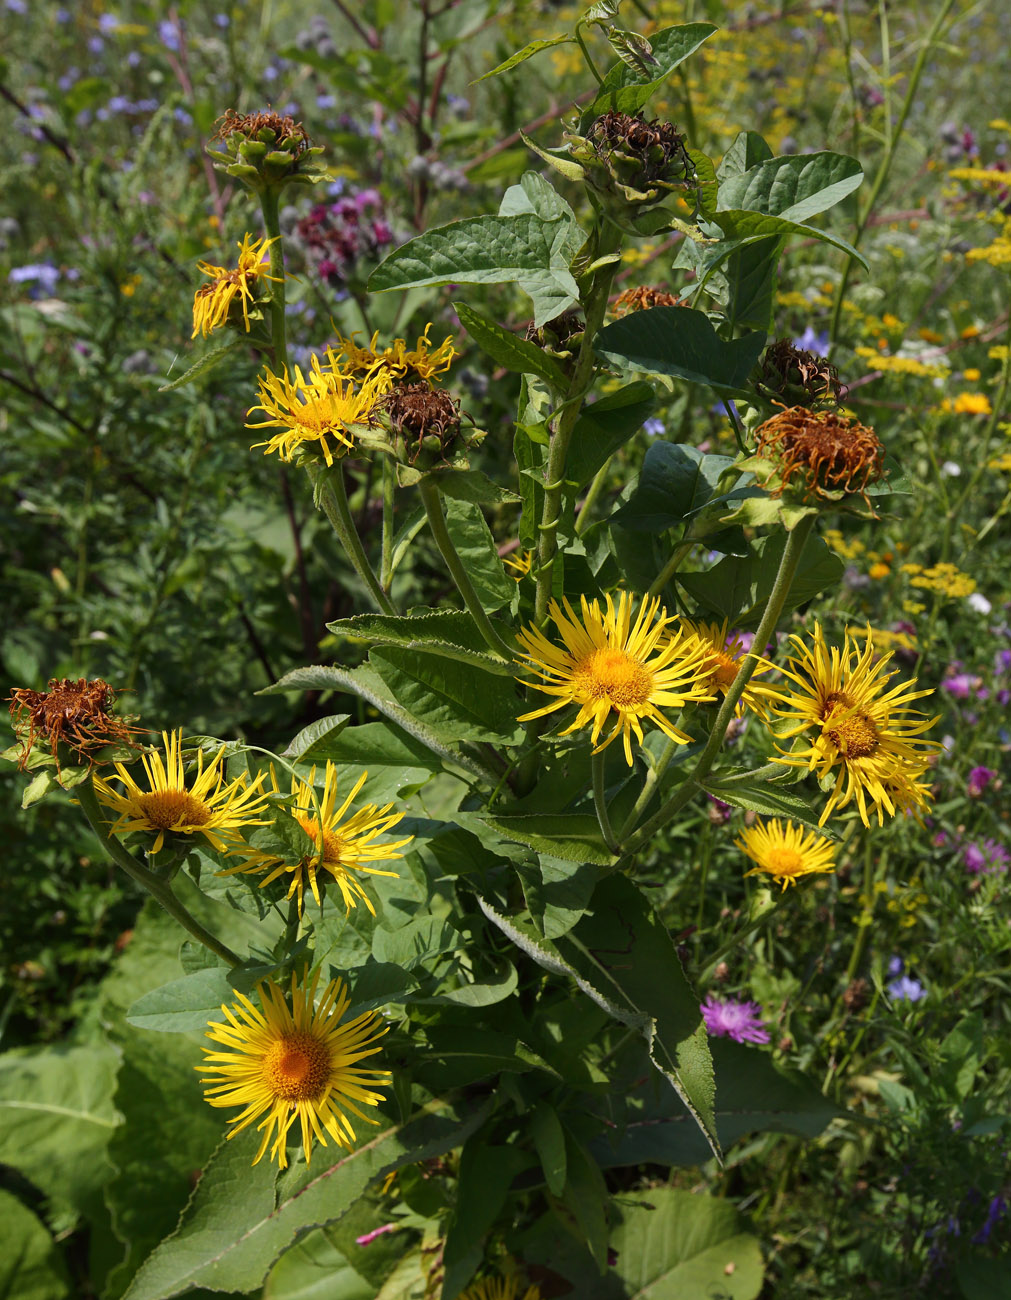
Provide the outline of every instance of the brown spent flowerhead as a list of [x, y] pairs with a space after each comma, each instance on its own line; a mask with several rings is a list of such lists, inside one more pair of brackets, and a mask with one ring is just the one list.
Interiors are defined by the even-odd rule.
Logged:
[[[617, 154], [624, 158], [635, 159], [641, 168], [635, 179], [638, 188], [644, 188], [652, 182], [670, 179], [671, 167], [678, 166], [682, 172], [680, 180], [687, 182], [695, 180], [695, 168], [684, 147], [684, 138], [671, 123], [658, 120], [648, 121], [640, 115], [631, 115], [614, 110], [610, 110], [594, 120], [589, 129], [587, 138], [593, 145], [599, 157], [605, 159]], [[627, 183], [634, 178], [620, 177]]]
[[641, 285], [624, 291], [618, 295], [614, 303], [613, 312], [614, 316], [621, 316], [634, 311], [645, 310], [659, 306], [686, 306], [685, 301], [676, 295], [653, 286]]
[[755, 387], [761, 395], [787, 404], [814, 407], [825, 403], [840, 404], [847, 397], [848, 389], [840, 380], [837, 368], [825, 358], [811, 351], [796, 347], [789, 339], [783, 338], [770, 345], [764, 354]]
[[17, 688], [9, 698], [9, 710], [17, 740], [22, 749], [18, 762], [19, 770], [25, 770], [35, 740], [44, 737], [59, 768], [59, 747], [61, 743], [73, 752], [79, 760], [94, 764], [93, 752], [108, 746], [136, 746], [131, 737], [141, 731], [111, 713], [116, 692], [103, 679], [58, 679], [52, 678], [46, 691], [36, 691], [29, 688]]
[[411, 464], [416, 464], [422, 452], [444, 458], [459, 434], [461, 419], [459, 400], [453, 398], [444, 390], [431, 388], [425, 381], [395, 387], [384, 400], [392, 428], [403, 441], [407, 456]]
[[801, 406], [794, 406], [779, 413], [763, 423], [757, 430], [757, 454], [773, 461], [777, 465], [779, 482], [772, 495], [780, 496], [797, 474], [802, 480], [804, 498], [840, 493], [862, 494], [883, 476], [884, 448], [873, 430], [855, 419], [833, 411], [813, 411]]
[[244, 115], [233, 109], [228, 109], [215, 123], [217, 129], [211, 138], [226, 142], [235, 133], [241, 134], [248, 140], [283, 148], [296, 160], [310, 148], [310, 139], [303, 125], [294, 121], [292, 117], [271, 111], [260, 111]]

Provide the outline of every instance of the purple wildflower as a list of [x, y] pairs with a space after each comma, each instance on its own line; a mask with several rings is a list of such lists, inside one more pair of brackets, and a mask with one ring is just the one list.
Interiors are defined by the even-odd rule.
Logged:
[[826, 355], [829, 347], [829, 337], [827, 331], [817, 333], [812, 326], [808, 323], [803, 334], [793, 340], [794, 348], [810, 351], [820, 356]]
[[994, 1227], [1003, 1216], [1007, 1208], [1007, 1204], [1001, 1195], [996, 1195], [992, 1199], [988, 1208], [987, 1218], [982, 1226], [972, 1238], [973, 1244], [984, 1244], [988, 1241]]
[[665, 424], [659, 417], [650, 417], [645, 420], [642, 427], [644, 433], [650, 437], [656, 437], [662, 435], [665, 431]]
[[964, 849], [963, 859], [967, 872], [974, 875], [995, 873], [1007, 870], [1011, 857], [1003, 845], [991, 838], [970, 844]]
[[969, 798], [979, 798], [986, 790], [997, 774], [995, 771], [983, 766], [977, 766], [972, 769], [969, 774], [966, 793]]
[[168, 19], [160, 21], [158, 28], [159, 37], [163, 45], [170, 51], [178, 51], [180, 47], [179, 32], [175, 23]]
[[726, 1036], [739, 1043], [748, 1042], [759, 1044], [769, 1043], [770, 1037], [761, 1020], [761, 1009], [757, 1003], [730, 999], [722, 1000], [710, 996], [700, 1005], [707, 1031], [711, 1036], [718, 1037]]
[[926, 997], [927, 992], [919, 981], [907, 975], [903, 974], [890, 982], [887, 986], [887, 991], [892, 1000], [916, 1002]]
[[900, 956], [896, 955], [889, 960], [888, 967], [888, 973], [893, 976], [901, 975], [904, 969], [904, 961]]
[[980, 684], [980, 679], [968, 673], [962, 672], [945, 678], [941, 683], [940, 689], [944, 691], [955, 699], [964, 700], [969, 698], [972, 693]]

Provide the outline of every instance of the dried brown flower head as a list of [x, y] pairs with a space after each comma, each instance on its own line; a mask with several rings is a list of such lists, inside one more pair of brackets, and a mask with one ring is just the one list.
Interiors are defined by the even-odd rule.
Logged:
[[844, 1005], [848, 1011], [853, 1012], [859, 1011], [869, 1002], [870, 988], [868, 981], [863, 978], [855, 978], [849, 984], [842, 995]]
[[613, 314], [618, 317], [634, 311], [644, 310], [659, 306], [679, 306], [686, 305], [683, 300], [676, 295], [653, 286], [643, 286], [628, 289], [619, 294], [614, 303]]
[[831, 493], [865, 493], [867, 488], [882, 477], [884, 449], [873, 430], [854, 419], [833, 411], [813, 411], [801, 406], [794, 406], [779, 413], [761, 425], [757, 431], [757, 453], [776, 462], [779, 484], [773, 494], [779, 496], [797, 474], [801, 478], [804, 497], [825, 496]]
[[444, 456], [454, 443], [459, 432], [461, 420], [459, 402], [442, 389], [431, 389], [425, 381], [394, 388], [384, 400], [392, 428], [403, 441], [408, 459], [414, 465], [422, 451]]
[[48, 691], [36, 691], [29, 688], [17, 688], [9, 698], [9, 709], [17, 739], [22, 748], [17, 766], [24, 771], [35, 740], [42, 737], [48, 743], [53, 757], [59, 762], [58, 748], [62, 743], [81, 761], [94, 762], [93, 752], [108, 746], [133, 746], [132, 736], [140, 731], [111, 713], [116, 692], [103, 679], [50, 679]]
[[845, 400], [848, 390], [840, 381], [837, 368], [825, 358], [811, 351], [795, 347], [789, 339], [784, 338], [773, 343], [764, 354], [755, 387], [762, 395], [785, 403], [810, 407], [829, 402], [837, 405]]
[[261, 111], [244, 115], [233, 109], [229, 109], [214, 123], [217, 128], [212, 138], [227, 142], [232, 135], [238, 133], [247, 139], [285, 149], [296, 160], [311, 147], [309, 137], [303, 125], [294, 121], [292, 117], [271, 111]]
[[[610, 110], [594, 120], [586, 135], [601, 160], [621, 160], [624, 165], [618, 165], [619, 179], [644, 190], [656, 181], [671, 181], [673, 170], [680, 170], [679, 180], [685, 182], [695, 180], [695, 169], [684, 147], [684, 138], [671, 123], [657, 120], [648, 121], [641, 116]], [[634, 175], [627, 171], [629, 162], [637, 164]]]

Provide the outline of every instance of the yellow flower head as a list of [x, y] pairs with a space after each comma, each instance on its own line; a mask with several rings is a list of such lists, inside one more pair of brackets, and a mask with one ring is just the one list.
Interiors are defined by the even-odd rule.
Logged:
[[[380, 368], [374, 369], [357, 388], [354, 380], [332, 366], [324, 371], [315, 355], [311, 359], [309, 380], [305, 379], [299, 367], [294, 368], [294, 383], [289, 378], [287, 370], [279, 377], [269, 370], [259, 381], [259, 403], [250, 409], [263, 411], [269, 418], [258, 422], [247, 422], [246, 427], [260, 429], [276, 427], [279, 431], [266, 441], [252, 445], [266, 448], [265, 455], [276, 451], [282, 460], [291, 461], [303, 448], [321, 452], [327, 465], [353, 448], [353, 425], [374, 423], [374, 411], [391, 386], [389, 375]], [[334, 360], [332, 353], [327, 353], [330, 363]]]
[[757, 864], [744, 875], [767, 874], [779, 882], [783, 890], [803, 876], [834, 871], [834, 847], [831, 841], [813, 831], [805, 832], [803, 827], [775, 818], [765, 823], [758, 823], [746, 829], [735, 843], [750, 858]]
[[259, 1162], [273, 1139], [270, 1154], [282, 1170], [287, 1167], [286, 1141], [290, 1127], [299, 1120], [306, 1163], [310, 1163], [313, 1137], [326, 1147], [326, 1132], [341, 1147], [351, 1149], [357, 1137], [347, 1112], [371, 1125], [379, 1122], [363, 1114], [356, 1103], [374, 1106], [385, 1098], [373, 1088], [389, 1084], [390, 1071], [361, 1069], [357, 1063], [381, 1050], [373, 1045], [387, 1030], [375, 1012], [367, 1012], [343, 1025], [339, 1024], [351, 1001], [345, 983], [337, 978], [324, 988], [318, 1007], [314, 1007], [319, 971], [310, 980], [291, 975], [291, 1008], [281, 987], [271, 979], [256, 986], [262, 1012], [242, 993], [232, 1006], [221, 1006], [228, 1023], [210, 1022], [206, 1035], [226, 1050], [204, 1048], [205, 1062], [194, 1068], [207, 1075], [205, 1099], [214, 1107], [240, 1106], [245, 1109], [231, 1119], [230, 1139], [262, 1116], [256, 1130], [265, 1133], [253, 1165]]
[[953, 399], [945, 398], [941, 404], [941, 410], [947, 413], [979, 415], [988, 415], [992, 413], [992, 408], [988, 397], [982, 393], [961, 393]]
[[373, 335], [367, 348], [357, 345], [354, 333], [348, 338], [338, 335], [339, 344], [335, 358], [349, 374], [356, 375], [368, 372], [380, 365], [392, 378], [403, 379], [411, 370], [423, 381], [430, 382], [433, 376], [445, 373], [458, 354], [448, 336], [434, 351], [430, 352], [429, 332], [433, 326], [430, 322], [418, 339], [415, 349], [409, 350], [404, 339], [398, 338], [386, 349], [378, 349], [378, 330]]
[[[293, 775], [291, 781], [292, 815], [317, 847], [313, 854], [291, 861], [242, 845], [234, 851], [244, 857], [242, 862], [217, 874], [249, 873], [264, 875], [260, 889], [283, 877], [291, 878], [286, 898], [296, 895], [299, 914], [303, 911], [306, 880], [318, 906], [322, 906], [319, 876], [332, 877], [340, 891], [347, 911], [355, 908], [359, 898], [374, 916], [376, 910], [356, 874], [361, 872], [396, 878], [397, 872], [379, 870], [371, 863], [402, 857], [396, 850], [409, 843], [412, 837], [393, 842], [374, 843], [376, 837], [389, 831], [404, 817], [404, 812], [391, 813], [392, 803], [380, 808], [367, 803], [343, 820], [367, 779], [367, 773], [362, 775], [341, 804], [337, 807], [337, 770], [333, 762], [327, 762], [323, 794], [317, 811], [313, 799], [316, 768], [312, 769], [307, 782]], [[273, 768], [271, 778], [274, 794], [280, 793]]]
[[[747, 654], [739, 634], [729, 632], [726, 618], [722, 623], [697, 623], [679, 617], [677, 634], [699, 642], [711, 653], [711, 668], [704, 685], [712, 692], [727, 695]], [[755, 683], [754, 677], [769, 671], [769, 666], [761, 661], [740, 698], [736, 710], [738, 718], [747, 709], [754, 711], [761, 718], [765, 719], [769, 701], [777, 698], [777, 692], [769, 687]]]
[[203, 751], [197, 752], [197, 770], [191, 786], [187, 788], [181, 745], [182, 732], [163, 733], [165, 760], [155, 753], [142, 757], [148, 788], [142, 789], [123, 765], [118, 763], [114, 766], [124, 789], [121, 793], [101, 777], [94, 780], [94, 788], [99, 801], [119, 815], [110, 832], [116, 834], [144, 831], [157, 835], [150, 852], [157, 853], [161, 850], [166, 834], [202, 834], [217, 850], [225, 852], [239, 837], [238, 832], [247, 827], [266, 825], [259, 815], [263, 812], [266, 796], [261, 792], [262, 774], [251, 783], [245, 773], [226, 784], [223, 769], [224, 745], [205, 769]]
[[[622, 591], [616, 608], [609, 594], [602, 614], [599, 602], [581, 597], [581, 620], [566, 599], [563, 609], [553, 600], [548, 611], [564, 643], [557, 647], [538, 629], [530, 626], [516, 635], [533, 672], [543, 680], [530, 684], [555, 698], [549, 705], [519, 717], [520, 722], [540, 717], [574, 703], [579, 706], [578, 714], [561, 736], [590, 725], [595, 754], [622, 734], [626, 761], [632, 766], [631, 733], [642, 743], [642, 721], [650, 721], [673, 740], [686, 745], [691, 738], [673, 726], [661, 710], [716, 698], [709, 683], [713, 660], [711, 648], [694, 637], [665, 635], [671, 617], [660, 611], [659, 599], [644, 599], [633, 625], [631, 594]], [[598, 736], [613, 717], [614, 725], [606, 739], [598, 745]]]
[[868, 802], [874, 806], [880, 826], [885, 811], [890, 815], [925, 803], [925, 787], [915, 784], [941, 746], [920, 738], [936, 721], [909, 707], [912, 701], [933, 693], [915, 690], [915, 679], [888, 688], [895, 673], [885, 672], [893, 654], [887, 653], [875, 662], [875, 648], [869, 628], [861, 651], [847, 631], [842, 650], [827, 647], [820, 624], [816, 624], [811, 647], [795, 634], [791, 638], [798, 650], [781, 670], [795, 685], [783, 691], [772, 709], [791, 724], [780, 735], [786, 739], [814, 729], [806, 750], [781, 751], [774, 761], [815, 771], [820, 779], [836, 775], [834, 787], [819, 822], [824, 825], [832, 811], [855, 801], [864, 824], [869, 827]]
[[211, 278], [211, 282], [200, 287], [195, 294], [193, 308], [193, 338], [199, 334], [206, 337], [215, 329], [227, 323], [230, 311], [236, 298], [240, 298], [245, 331], [250, 329], [248, 309], [254, 298], [254, 287], [259, 280], [279, 280], [269, 274], [269, 262], [264, 260], [264, 255], [274, 241], [266, 238], [254, 242], [247, 232], [239, 245], [238, 267], [231, 269], [202, 261], [197, 264], [200, 271]]
[[515, 580], [519, 582], [531, 572], [534, 558], [534, 551], [527, 549], [518, 550], [503, 558], [503, 564], [511, 573]]

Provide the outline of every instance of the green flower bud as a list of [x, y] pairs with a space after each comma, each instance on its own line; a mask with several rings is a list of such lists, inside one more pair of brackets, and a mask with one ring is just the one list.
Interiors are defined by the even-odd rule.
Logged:
[[304, 127], [290, 118], [270, 111], [244, 115], [229, 109], [219, 121], [215, 139], [223, 141], [223, 150], [206, 150], [218, 167], [256, 192], [281, 189], [286, 183], [314, 183], [326, 178], [326, 173], [313, 164], [313, 159], [323, 152], [321, 148], [312, 146]]

